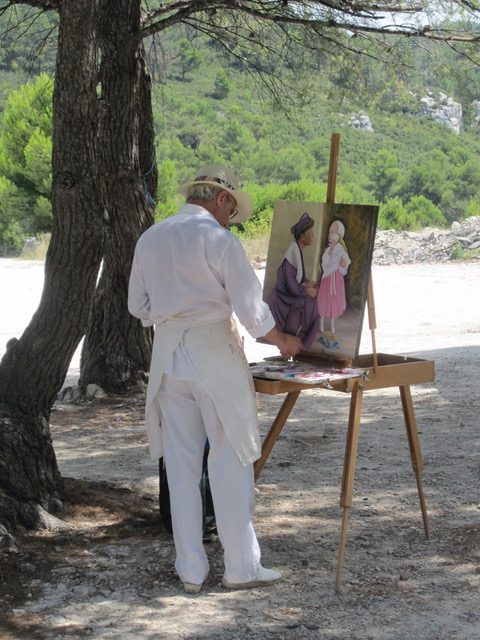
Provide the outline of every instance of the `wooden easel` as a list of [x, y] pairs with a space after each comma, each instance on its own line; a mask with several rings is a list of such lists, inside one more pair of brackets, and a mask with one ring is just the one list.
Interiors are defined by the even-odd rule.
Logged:
[[[375, 340], [376, 323], [372, 279], [370, 278], [367, 301], [369, 323], [372, 339], [372, 354], [361, 356], [353, 361], [351, 366], [364, 370], [366, 376], [330, 382], [328, 389], [346, 392], [351, 394], [340, 498], [340, 505], [343, 510], [335, 583], [335, 589], [339, 592], [344, 559], [349, 513], [352, 502], [355, 470], [357, 457], [363, 396], [365, 391], [398, 386], [400, 393], [412, 465], [416, 480], [425, 534], [429, 538], [429, 524], [421, 477], [423, 466], [419, 438], [414, 413], [410, 388], [411, 384], [430, 382], [434, 380], [434, 362], [417, 359], [383, 354], [377, 354]], [[258, 478], [301, 392], [306, 389], [317, 388], [327, 388], [323, 385], [304, 385], [294, 382], [254, 378], [255, 387], [257, 392], [269, 394], [287, 393], [284, 401], [263, 441], [261, 456], [254, 466], [255, 478]], [[339, 146], [339, 134], [332, 134], [327, 201], [334, 203]]]

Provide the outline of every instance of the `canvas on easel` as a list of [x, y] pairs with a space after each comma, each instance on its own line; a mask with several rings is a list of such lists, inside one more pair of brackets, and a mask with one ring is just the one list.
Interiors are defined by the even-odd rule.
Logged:
[[[434, 381], [434, 362], [417, 359], [377, 353], [375, 337], [376, 324], [372, 282], [370, 273], [378, 208], [371, 206], [334, 204], [340, 134], [332, 134], [332, 139], [326, 204], [299, 202], [277, 202], [275, 209], [264, 287], [264, 296], [277, 314], [279, 327], [301, 337], [303, 342], [310, 350], [304, 352], [303, 362], [321, 363], [348, 354], [349, 366], [364, 372], [362, 376], [332, 379], [326, 385], [323, 380], [313, 387], [351, 393], [340, 500], [343, 511], [335, 584], [339, 592], [345, 550], [349, 513], [352, 502], [363, 395], [365, 391], [396, 386], [399, 388], [412, 464], [416, 480], [425, 533], [429, 538], [429, 524], [421, 477], [423, 465], [410, 388], [410, 385]], [[326, 348], [321, 341], [320, 315], [327, 305], [316, 301], [318, 328], [314, 324], [314, 307], [309, 303], [303, 307], [295, 297], [289, 301], [284, 294], [296, 293], [297, 298], [306, 298], [307, 289], [311, 298], [318, 298], [327, 285], [321, 286], [322, 275], [328, 277], [326, 260], [321, 259], [332, 244], [338, 245], [340, 235], [344, 240], [344, 245], [336, 251], [343, 256], [345, 307], [339, 318], [350, 316], [350, 322], [337, 323], [335, 338], [339, 349]], [[254, 378], [256, 392], [271, 394], [286, 393], [285, 398], [262, 443], [262, 455], [254, 464], [255, 479], [258, 478], [302, 390], [311, 386], [292, 379], [297, 374], [284, 371], [278, 379], [268, 377], [274, 372], [265, 371], [267, 375]], [[358, 357], [364, 312], [367, 305], [372, 341], [372, 353]], [[342, 309], [343, 303], [332, 308], [332, 314]], [[343, 226], [332, 226], [337, 219]], [[338, 362], [329, 365], [338, 370]]]
[[378, 206], [311, 202], [277, 201], [275, 205], [266, 268], [263, 295], [280, 329], [301, 338], [305, 352], [321, 355], [330, 359], [347, 360], [358, 356], [369, 282], [378, 212]]

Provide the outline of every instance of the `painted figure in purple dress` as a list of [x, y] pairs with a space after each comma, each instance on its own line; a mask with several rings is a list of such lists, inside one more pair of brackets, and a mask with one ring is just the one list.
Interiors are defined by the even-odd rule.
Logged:
[[341, 316], [346, 309], [345, 278], [351, 262], [344, 239], [345, 227], [341, 221], [336, 220], [330, 225], [329, 234], [329, 243], [327, 248], [324, 252], [321, 260], [322, 274], [317, 301], [318, 301], [318, 311], [320, 318], [320, 331], [325, 335], [325, 319], [330, 318], [330, 332], [326, 332], [330, 344], [326, 346], [336, 346], [335, 329], [335, 319]]
[[308, 349], [314, 340], [318, 329], [318, 316], [316, 299], [318, 291], [318, 284], [307, 279], [304, 266], [303, 249], [312, 244], [314, 220], [305, 212], [296, 224], [291, 227], [291, 232], [294, 238], [287, 249], [277, 270], [275, 286], [266, 301], [279, 328], [284, 332], [298, 336], [302, 341], [304, 349]]

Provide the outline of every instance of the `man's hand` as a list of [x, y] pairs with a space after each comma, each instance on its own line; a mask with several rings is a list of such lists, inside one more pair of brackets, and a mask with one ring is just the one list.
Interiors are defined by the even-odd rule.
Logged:
[[284, 337], [284, 341], [282, 345], [277, 345], [279, 349], [282, 356], [286, 358], [292, 358], [299, 353], [299, 352], [303, 347], [301, 340], [297, 337], [289, 334], [282, 334]]
[[294, 357], [303, 347], [301, 340], [297, 337], [280, 331], [276, 326], [264, 336], [267, 341], [277, 346], [282, 356], [286, 358]]

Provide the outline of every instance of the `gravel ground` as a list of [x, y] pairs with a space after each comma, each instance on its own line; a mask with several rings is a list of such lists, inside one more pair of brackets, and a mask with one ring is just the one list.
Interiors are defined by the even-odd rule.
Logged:
[[[271, 588], [229, 593], [221, 588], [222, 553], [215, 539], [206, 545], [211, 562], [211, 573], [199, 596], [184, 595], [173, 569], [173, 542], [159, 523], [157, 509], [157, 469], [148, 456], [142, 422], [143, 398], [105, 399], [82, 405], [57, 405], [52, 418], [52, 434], [60, 468], [67, 481], [68, 506], [64, 517], [71, 527], [62, 532], [20, 536], [18, 553], [0, 555], [0, 636], [3, 640], [40, 638], [46, 640], [92, 638], [106, 640], [201, 639], [330, 640], [479, 640], [480, 571], [479, 430], [478, 364], [480, 357], [480, 263], [452, 263], [379, 267], [373, 269], [377, 321], [376, 342], [378, 353], [410, 355], [435, 361], [436, 381], [411, 387], [424, 461], [423, 483], [430, 522], [430, 539], [425, 538], [397, 388], [372, 391], [365, 393], [355, 482], [340, 593], [334, 590], [341, 520], [339, 498], [349, 405], [349, 395], [319, 389], [303, 392], [257, 483], [256, 529], [262, 546], [264, 564], [284, 571], [284, 580]], [[283, 398], [258, 394], [258, 403], [262, 432], [268, 428]], [[249, 340], [245, 347], [250, 361], [270, 354]], [[371, 353], [370, 334], [365, 328], [360, 353]]]

